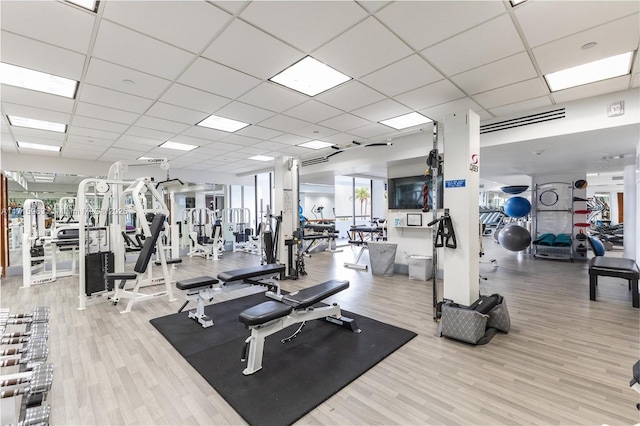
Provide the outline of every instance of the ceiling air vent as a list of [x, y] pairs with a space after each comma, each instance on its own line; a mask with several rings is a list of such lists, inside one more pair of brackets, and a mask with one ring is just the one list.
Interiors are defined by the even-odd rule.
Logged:
[[319, 157], [313, 159], [305, 160], [301, 161], [301, 167], [309, 166], [321, 163], [324, 163], [329, 161], [327, 157]]
[[622, 176], [612, 176], [612, 178], [610, 178], [614, 181], [619, 180], [624, 180], [624, 177]]
[[525, 126], [539, 123], [554, 120], [565, 118], [565, 107], [541, 113], [529, 115], [507, 120], [480, 126], [480, 134], [488, 133]]

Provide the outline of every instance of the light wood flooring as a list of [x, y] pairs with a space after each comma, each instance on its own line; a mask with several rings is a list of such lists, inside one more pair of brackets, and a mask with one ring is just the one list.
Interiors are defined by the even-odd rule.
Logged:
[[[487, 237], [484, 241], [485, 259], [498, 258], [498, 269], [482, 263], [479, 271], [488, 279], [480, 284], [483, 294], [498, 292], [504, 296], [511, 316], [512, 332], [498, 335], [486, 346], [473, 346], [435, 336], [436, 325], [433, 321], [431, 282], [410, 280], [407, 275], [372, 276], [371, 272], [345, 269], [342, 262], [353, 261], [356, 251], [347, 248], [341, 253], [315, 253], [306, 262], [308, 275], [302, 279], [282, 281], [282, 288], [291, 291], [333, 278], [348, 279], [352, 287], [330, 298], [345, 309], [416, 332], [418, 336], [297, 422], [301, 424], [321, 425], [630, 425], [640, 421], [636, 406], [640, 395], [629, 387], [633, 365], [640, 357], [639, 328], [640, 310], [632, 308], [626, 280], [600, 278], [597, 303], [589, 300], [587, 263], [536, 259], [504, 250]], [[2, 307], [10, 307], [13, 312], [28, 311], [35, 306], [48, 305], [52, 310], [49, 361], [55, 365], [55, 381], [49, 397], [53, 425], [117, 425], [142, 424], [165, 425], [244, 425], [243, 420], [170, 345], [148, 321], [153, 318], [177, 312], [185, 295], [176, 289], [177, 302], [169, 303], [164, 297], [137, 304], [131, 313], [125, 314], [102, 298], [89, 301], [86, 311], [77, 310], [77, 278], [71, 277], [27, 289], [21, 287], [21, 276], [4, 278], [1, 287]], [[186, 258], [175, 274], [178, 279], [223, 271], [258, 263], [256, 255], [227, 253], [218, 261]], [[217, 302], [263, 290], [255, 286], [219, 296]], [[276, 363], [265, 364], [265, 368], [287, 368]], [[238, 359], [238, 375], [244, 364]]]

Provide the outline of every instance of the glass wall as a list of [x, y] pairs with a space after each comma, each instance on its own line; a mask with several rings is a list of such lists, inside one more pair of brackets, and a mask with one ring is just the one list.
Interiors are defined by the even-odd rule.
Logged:
[[340, 238], [347, 238], [349, 229], [353, 225], [357, 225], [368, 226], [372, 225], [373, 219], [385, 219], [388, 211], [385, 196], [385, 181], [340, 176], [335, 178], [335, 204], [336, 230], [340, 232]]

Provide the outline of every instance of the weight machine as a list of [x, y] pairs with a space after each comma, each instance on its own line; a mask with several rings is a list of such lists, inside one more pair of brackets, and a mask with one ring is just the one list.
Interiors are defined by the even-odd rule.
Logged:
[[224, 248], [224, 240], [221, 234], [221, 225], [215, 216], [214, 212], [207, 208], [192, 208], [183, 211], [183, 223], [186, 222], [190, 251], [186, 254], [190, 257], [197, 256], [201, 256], [207, 259], [212, 258], [217, 261]]

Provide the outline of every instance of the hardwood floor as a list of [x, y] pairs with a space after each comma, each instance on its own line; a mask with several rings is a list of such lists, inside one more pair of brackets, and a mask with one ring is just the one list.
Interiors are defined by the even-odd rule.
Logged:
[[[629, 388], [633, 365], [640, 357], [639, 328], [640, 310], [632, 308], [626, 280], [600, 277], [597, 303], [589, 300], [587, 263], [543, 260], [503, 250], [489, 238], [484, 240], [485, 258], [498, 258], [498, 269], [482, 263], [479, 270], [488, 280], [480, 282], [482, 294], [499, 293], [505, 297], [513, 325], [509, 334], [499, 334], [486, 346], [473, 346], [435, 336], [436, 325], [433, 321], [431, 282], [410, 280], [407, 275], [372, 276], [370, 272], [343, 268], [344, 261], [353, 261], [356, 252], [347, 247], [342, 253], [315, 253], [305, 262], [309, 275], [297, 281], [282, 281], [283, 289], [291, 291], [333, 278], [348, 279], [352, 287], [330, 298], [345, 309], [417, 332], [418, 336], [300, 420], [298, 424], [355, 425], [514, 425], [525, 424], [548, 425], [629, 425], [640, 421], [636, 406], [640, 395]], [[137, 304], [127, 315], [101, 298], [89, 301], [85, 311], [77, 311], [77, 278], [70, 277], [26, 289], [21, 287], [21, 276], [5, 278], [0, 288], [3, 307], [10, 307], [13, 312], [30, 311], [34, 306], [49, 305], [52, 312], [49, 361], [55, 365], [55, 380], [48, 402], [52, 407], [52, 425], [116, 425], [125, 424], [210, 425], [245, 424], [241, 418], [149, 323], [150, 319], [176, 312], [184, 299], [182, 291], [174, 291], [178, 300], [170, 304], [164, 297]], [[225, 253], [218, 262], [185, 258], [175, 275], [179, 279], [224, 271], [258, 263], [256, 255]], [[215, 302], [262, 291], [258, 286], [222, 294]], [[238, 375], [244, 366], [238, 358]], [[360, 261], [369, 263], [366, 253]]]

